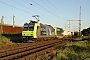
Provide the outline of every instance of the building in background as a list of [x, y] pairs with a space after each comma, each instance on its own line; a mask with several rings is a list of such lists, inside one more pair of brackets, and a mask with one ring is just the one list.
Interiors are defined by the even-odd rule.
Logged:
[[71, 35], [71, 32], [67, 30], [64, 30], [63, 35]]

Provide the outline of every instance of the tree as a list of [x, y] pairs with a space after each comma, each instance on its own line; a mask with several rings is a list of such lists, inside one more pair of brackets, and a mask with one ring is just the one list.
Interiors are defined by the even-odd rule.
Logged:
[[84, 29], [81, 31], [84, 36], [88, 36], [90, 33], [90, 27], [86, 29]]

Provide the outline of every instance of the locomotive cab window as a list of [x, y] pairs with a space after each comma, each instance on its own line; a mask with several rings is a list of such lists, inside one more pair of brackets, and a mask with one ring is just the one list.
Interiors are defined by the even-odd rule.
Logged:
[[29, 31], [33, 31], [34, 29], [34, 24], [29, 24]]
[[23, 29], [23, 31], [27, 31], [28, 29], [28, 24], [24, 24]]
[[28, 27], [24, 27], [23, 30], [23, 31], [27, 31], [28, 29]]

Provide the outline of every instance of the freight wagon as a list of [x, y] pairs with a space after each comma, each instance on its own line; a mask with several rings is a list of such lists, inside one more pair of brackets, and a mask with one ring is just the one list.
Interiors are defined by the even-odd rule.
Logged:
[[0, 33], [21, 33], [22, 31], [22, 26], [15, 26], [7, 24], [0, 24]]

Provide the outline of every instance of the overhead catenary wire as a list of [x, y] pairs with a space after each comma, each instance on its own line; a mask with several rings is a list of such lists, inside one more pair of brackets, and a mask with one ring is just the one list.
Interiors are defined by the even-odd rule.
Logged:
[[[65, 14], [60, 11], [54, 4], [49, 1], [51, 0], [47, 0], [47, 2], [53, 6], [57, 11], [62, 13], [64, 16], [68, 18]], [[65, 20], [66, 20], [68, 19], [61, 17]], [[66, 23], [65, 22], [65, 24], [66, 24]]]
[[[49, 20], [47, 18], [41, 17], [44, 15], [40, 16], [42, 19]], [[23, 0], [25, 3], [30, 4], [28, 1], [24, 0]], [[41, 7], [42, 8], [41, 6], [37, 7], [37, 8]], [[35, 4], [34, 6], [36, 7]], [[53, 21], [49, 21], [52, 22], [53, 22]], [[42, 10], [43, 10], [44, 9], [42, 9]], [[45, 9], [45, 11], [46, 11], [46, 10]], [[51, 18], [51, 20], [52, 20], [52, 19]], [[55, 23], [56, 22], [54, 22], [54, 23]]]
[[[0, 1], [0, 3], [4, 4], [11, 7], [24, 12], [29, 14], [33, 14], [29, 12], [22, 9], [16, 7], [4, 2]], [[52, 12], [41, 6], [42, 8], [51, 14], [57, 17], [58, 19], [59, 17], [52, 13]]]
[[[46, 3], [42, 0], [41, 1], [46, 5], [48, 6], [46, 7], [49, 7], [50, 10], [52, 8]], [[53, 11], [53, 12], [57, 13], [54, 11]]]
[[[44, 4], [47, 5], [47, 7], [49, 7], [51, 9], [51, 7], [48, 5], [43, 0], [41, 0]], [[68, 20], [58, 15], [59, 17], [61, 17], [62, 19], [67, 20]], [[53, 10], [53, 12], [57, 13], [58, 14], [57, 12]], [[55, 8], [55, 9], [57, 9]], [[55, 6], [54, 6], [55, 7]]]
[[[52, 8], [46, 3], [42, 0], [41, 0], [43, 4], [44, 3], [47, 7], [49, 7], [50, 10]], [[49, 2], [48, 0], [49, 4], [53, 5], [56, 10], [57, 10], [57, 9], [51, 2], [50, 4], [50, 0]], [[68, 20], [66, 19], [62, 17], [60, 17], [64, 20]], [[53, 10], [53, 12], [57, 13], [58, 14], [56, 11]], [[58, 10], [58, 11], [59, 11], [60, 10]], [[58, 15], [58, 16], [59, 16], [60, 15]]]
[[[27, 7], [22, 4], [17, 2], [18, 1], [12, 0], [22, 6], [28, 8], [26, 9], [31, 9]], [[23, 0], [24, 2], [29, 3], [27, 1]], [[32, 10], [33, 11], [37, 13], [36, 11]], [[40, 16], [40, 17], [44, 19], [44, 18]]]
[[60, 19], [60, 17], [56, 15], [42, 6], [36, 2], [32, 0], [30, 0], [45, 10], [51, 14], [55, 16], [59, 19]]
[[[52, 5], [55, 9], [63, 14], [57, 7], [48, 0], [47, 1], [48, 3]], [[66, 20], [68, 19], [64, 18], [62, 19]], [[67, 17], [67, 16], [66, 15], [66, 17]]]
[[[0, 1], [0, 3], [4, 4], [11, 7], [24, 12], [29, 14], [33, 14], [31, 13], [26, 11], [19, 8], [13, 6], [4, 2]], [[40, 17], [44, 19], [44, 18], [40, 16]], [[23, 6], [25, 5], [20, 4]]]
[[48, 5], [42, 0], [41, 1], [46, 5], [47, 5], [47, 7], [51, 8], [50, 7], [49, 5]]
[[[38, 7], [42, 8], [43, 9], [49, 13], [57, 18], [63, 22], [64, 22], [64, 21], [60, 19], [60, 17], [56, 15], [42, 6], [36, 2], [32, 0], [31, 0], [34, 5], [34, 2], [37, 6]], [[23, 1], [29, 4], [32, 2], [29, 3], [28, 1], [24, 0]], [[53, 22], [57, 24], [55, 21], [54, 22], [52, 18], [50, 22]], [[51, 19], [48, 20], [46, 17], [45, 19], [49, 21]], [[36, 7], [35, 4], [34, 6]], [[57, 19], [56, 18], [56, 20], [57, 20]]]
[[46, 0], [55, 8], [57, 9], [55, 10], [58, 10], [50, 1]]
[[24, 1], [26, 3], [30, 4], [31, 6], [31, 4], [36, 7], [38, 8], [40, 8], [36, 6], [31, 3], [30, 3], [27, 1], [25, 0], [21, 0]]
[[[28, 9], [32, 10], [33, 9], [31, 9], [20, 3], [15, 0], [11, 0], [22, 6]], [[33, 10], [34, 12], [37, 13], [37, 12]]]
[[19, 10], [29, 14], [33, 14], [29, 12], [24, 10], [11, 5], [1, 1], [0, 2], [1, 3], [11, 7]]

